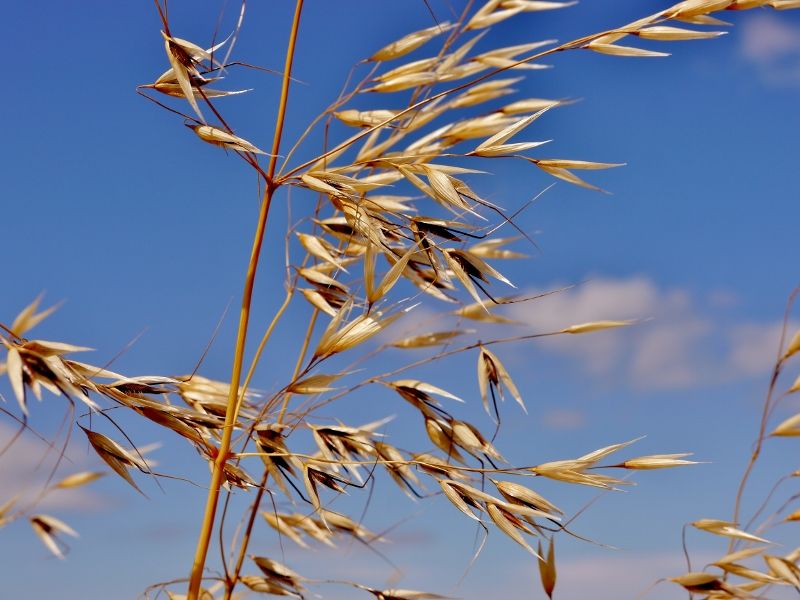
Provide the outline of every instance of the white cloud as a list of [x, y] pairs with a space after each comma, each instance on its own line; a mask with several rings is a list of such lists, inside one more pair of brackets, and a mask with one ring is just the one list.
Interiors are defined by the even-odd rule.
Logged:
[[[0, 482], [13, 482], [14, 493], [22, 493], [15, 506], [22, 507], [37, 497], [45, 484], [60, 451], [60, 446], [53, 450], [48, 448], [44, 442], [34, 439], [25, 432], [6, 451], [0, 458]], [[52, 491], [37, 504], [37, 509], [59, 510], [92, 511], [107, 505], [108, 501], [87, 487]], [[99, 470], [96, 463], [88, 459], [86, 452], [74, 451], [68, 448], [55, 478], [54, 482], [68, 475], [87, 470]], [[0, 421], [0, 448], [4, 447], [11, 440], [17, 429], [14, 425]], [[0, 497], [0, 503], [8, 499]]]
[[[513, 317], [531, 325], [539, 331], [551, 331], [579, 323], [607, 319], [618, 320], [647, 318], [653, 316], [653, 309], [662, 302], [657, 288], [647, 278], [635, 277], [626, 280], [597, 278], [565, 291], [528, 303], [516, 304], [512, 310]], [[619, 362], [627, 344], [624, 338], [614, 335], [596, 335], [577, 338], [555, 338], [550, 345], [559, 351], [577, 356], [590, 371], [599, 374], [609, 372]], [[669, 300], [680, 304], [682, 300], [676, 297]], [[548, 289], [557, 289], [562, 286], [554, 285]]]
[[709, 306], [714, 308], [725, 309], [734, 307], [739, 304], [739, 300], [735, 293], [730, 290], [722, 289], [712, 291], [708, 294], [707, 299]]
[[[322, 548], [312, 554], [287, 545], [283, 555], [279, 547], [267, 549], [267, 554], [285, 562], [289, 567], [309, 576], [353, 580], [379, 587], [396, 587], [426, 590], [465, 600], [546, 598], [541, 586], [535, 559], [505, 554], [502, 558], [482, 556], [468, 572], [466, 580], [458, 581], [466, 566], [455, 558], [453, 552], [432, 561], [425, 550], [399, 560], [399, 570], [393, 571], [375, 555], [371, 555], [358, 546], [343, 546], [335, 550]], [[686, 597], [681, 588], [665, 579], [683, 574], [688, 570], [682, 552], [646, 552], [627, 550], [587, 549], [578, 556], [562, 556], [558, 540], [556, 547], [557, 581], [554, 597], [568, 599], [590, 598], [594, 600], [669, 600]], [[318, 589], [330, 600], [351, 599], [351, 590], [329, 587]], [[719, 558], [719, 554], [691, 553], [694, 569]]]
[[730, 363], [732, 367], [747, 375], [755, 375], [768, 371], [772, 366], [777, 358], [779, 341], [781, 336], [782, 323], [776, 323], [769, 326], [762, 326], [750, 324], [740, 325], [733, 330], [730, 335], [731, 344]]
[[548, 341], [546, 349], [577, 359], [588, 372], [600, 376], [613, 376], [639, 387], [667, 389], [717, 383], [760, 374], [768, 371], [774, 360], [781, 327], [779, 323], [742, 322], [729, 324], [707, 305], [716, 305], [709, 296], [708, 303], [699, 302], [687, 289], [662, 289], [645, 276], [626, 279], [593, 278], [581, 285], [533, 302], [515, 305], [512, 311], [513, 317], [531, 325], [538, 331], [550, 331], [586, 321], [637, 319], [642, 321], [630, 328], [577, 336], [562, 336]]
[[740, 40], [740, 52], [743, 57], [758, 67], [766, 81], [775, 84], [800, 84], [800, 28], [787, 20], [771, 14], [755, 14], [744, 20]]
[[[565, 598], [592, 598], [596, 600], [643, 597], [649, 600], [669, 599], [684, 596], [683, 590], [675, 584], [664, 580], [687, 572], [683, 555], [674, 553], [642, 554], [627, 552], [618, 552], [596, 557], [568, 560], [559, 565], [560, 587], [557, 591]], [[701, 557], [693, 556], [695, 563], [703, 564]]]
[[585, 412], [577, 409], [554, 409], [545, 412], [542, 417], [542, 421], [545, 426], [551, 429], [564, 430], [573, 430], [583, 428], [586, 424], [587, 418]]
[[[554, 597], [567, 599], [590, 598], [594, 600], [633, 600], [639, 598], [647, 600], [670, 600], [687, 597], [685, 592], [675, 584], [664, 579], [686, 573], [686, 566], [682, 553], [641, 553], [605, 550], [590, 556], [575, 558], [559, 558], [557, 548], [557, 580]], [[456, 595], [466, 600], [476, 600], [480, 598], [504, 598], [513, 599], [546, 597], [541, 589], [536, 568], [517, 563], [510, 563], [506, 568], [498, 569], [491, 578], [474, 578], [467, 589], [458, 590]], [[719, 557], [694, 555], [693, 560], [696, 567]]]
[[[685, 389], [693, 386], [718, 384], [760, 375], [769, 371], [775, 360], [781, 327], [779, 321], [761, 322], [733, 318], [744, 309], [739, 299], [730, 290], [714, 290], [698, 295], [683, 287], [663, 287], [644, 275], [625, 278], [589, 277], [585, 282], [530, 302], [509, 305], [504, 314], [524, 324], [527, 332], [549, 332], [580, 323], [602, 320], [636, 320], [636, 326], [579, 336], [559, 336], [542, 340], [539, 347], [548, 353], [572, 358], [590, 375], [620, 382], [641, 389]], [[386, 343], [423, 332], [475, 327], [470, 321], [457, 322], [451, 315], [434, 312], [421, 305], [376, 337], [379, 342]], [[549, 416], [553, 428], [574, 429], [581, 427], [581, 415], [564, 412]], [[533, 296], [565, 287], [563, 282], [554, 282], [540, 289], [524, 290], [521, 295]], [[509, 334], [510, 330], [504, 325], [503, 333], [497, 332], [498, 337]]]
[[635, 381], [655, 387], [673, 388], [690, 386], [700, 383], [709, 365], [703, 365], [706, 358], [698, 353], [698, 346], [712, 329], [709, 322], [690, 313], [685, 313], [678, 316], [677, 321], [649, 326], [635, 339], [636, 346], [631, 359], [630, 368]]

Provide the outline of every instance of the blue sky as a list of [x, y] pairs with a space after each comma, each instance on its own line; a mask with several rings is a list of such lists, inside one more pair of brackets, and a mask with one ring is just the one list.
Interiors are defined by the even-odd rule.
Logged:
[[[625, 168], [587, 174], [589, 179], [614, 193], [606, 196], [559, 183], [518, 219], [542, 249], [529, 261], [505, 265], [504, 272], [526, 291], [587, 282], [557, 297], [508, 312], [537, 331], [605, 317], [651, 319], [630, 331], [503, 349], [501, 355], [527, 400], [527, 418], [510, 402], [498, 445], [515, 462], [528, 464], [580, 455], [600, 446], [647, 435], [629, 455], [689, 451], [708, 464], [672, 472], [643, 473], [629, 493], [603, 496], [577, 523], [581, 533], [622, 549], [614, 551], [568, 540], [559, 547], [561, 597], [632, 598], [657, 578], [680, 572], [680, 526], [689, 520], [730, 516], [730, 500], [753, 438], [786, 297], [800, 280], [796, 262], [800, 150], [800, 14], [749, 11], [729, 16], [735, 26], [722, 39], [668, 44], [669, 58], [638, 61], [578, 52], [556, 56], [551, 70], [534, 72], [520, 88], [520, 96], [581, 98], [580, 102], [550, 112], [536, 123], [537, 139], [553, 139], [543, 155], [628, 164]], [[66, 304], [34, 333], [99, 349], [86, 360], [102, 364], [143, 333], [114, 365], [121, 373], [179, 374], [191, 372], [228, 302], [237, 302], [259, 202], [254, 178], [238, 160], [198, 141], [178, 118], [148, 103], [133, 91], [167, 69], [157, 14], [149, 3], [13, 4], [6, 7], [8, 60], [5, 106], [0, 232], [6, 243], [0, 320], [7, 322], [38, 293]], [[82, 533], [65, 562], [52, 559], [22, 521], [0, 531], [0, 571], [8, 597], [133, 598], [152, 582], [185, 576], [196, 536], [204, 490], [186, 483], [141, 481], [150, 499], [138, 496], [120, 480], [109, 477], [71, 498], [59, 499], [48, 509]], [[413, 505], [393, 490], [370, 507], [366, 523], [377, 531], [398, 522], [396, 542], [382, 549], [403, 572], [398, 587], [429, 589], [467, 599], [540, 597], [535, 563], [497, 532], [460, 587], [456, 586], [471, 556], [476, 531], [440, 497]], [[343, 0], [336, 4], [308, 1], [301, 29], [285, 140], [293, 140], [335, 96], [351, 65], [402, 34], [432, 24], [423, 1], [385, 2]], [[652, 1], [587, 2], [565, 10], [531, 15], [490, 32], [481, 47], [556, 37], [563, 40], [628, 22], [667, 5]], [[232, 72], [227, 86], [255, 91], [220, 101], [238, 132], [262, 148], [270, 144], [279, 81], [272, 75]], [[243, 61], [280, 69], [293, 2], [278, 0], [251, 6], [234, 54]], [[304, 555], [285, 543], [285, 560], [300, 572], [333, 571], [379, 586], [393, 580], [393, 568], [359, 547]], [[501, 164], [493, 175], [469, 180], [488, 198], [516, 208], [553, 182], [541, 173]], [[421, 440], [416, 417], [389, 398], [366, 395], [344, 400], [334, 414], [353, 424], [397, 413], [387, 432], [395, 439]], [[309, 313], [300, 302], [293, 307], [255, 380], [256, 388], [273, 389], [294, 358], [289, 342]], [[461, 415], [481, 420], [471, 357], [414, 372], [415, 376], [472, 398]], [[212, 37], [220, 3], [175, 3], [170, 12], [175, 34], [205, 45]], [[1, 504], [45, 449], [31, 436], [0, 462]], [[162, 469], [205, 485], [207, 472], [192, 450], [169, 441], [153, 454]], [[797, 468], [791, 443], [770, 444], [752, 488], [765, 490], [781, 473]], [[228, 374], [236, 320], [229, 315], [200, 373], [223, 380]], [[282, 196], [271, 217], [263, 272], [281, 268], [287, 200]], [[266, 275], [257, 282], [254, 323], [259, 332], [282, 298], [279, 281]], [[573, 512], [594, 497], [591, 492], [545, 484], [542, 492]], [[49, 398], [31, 414], [42, 431], [55, 431], [63, 414], [62, 402]], [[723, 548], [716, 540], [696, 534], [689, 539], [701, 562]], [[264, 526], [257, 534], [253, 551], [278, 557], [283, 551]], [[128, 433], [142, 445], [161, 439], [158, 431], [125, 420]], [[97, 465], [81, 442], [72, 449], [77, 468]], [[678, 590], [660, 586], [648, 598], [675, 598]], [[314, 138], [297, 157], [312, 157], [320, 138]], [[438, 17], [447, 18], [447, 3], [430, 2]], [[230, 4], [222, 23], [229, 29], [236, 12]], [[328, 598], [349, 597], [349, 591], [322, 590]], [[304, 197], [292, 200], [293, 215], [303, 211]], [[375, 368], [402, 359], [398, 350]], [[0, 443], [12, 429], [0, 420]], [[789, 402], [775, 417], [792, 414]]]

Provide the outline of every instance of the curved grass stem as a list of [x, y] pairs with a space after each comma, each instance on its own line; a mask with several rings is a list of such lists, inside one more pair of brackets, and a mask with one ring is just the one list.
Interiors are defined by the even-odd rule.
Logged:
[[[789, 321], [795, 301], [800, 293], [800, 288], [795, 288], [790, 295], [786, 306], [776, 362], [775, 362], [763, 406], [758, 435], [752, 452], [737, 489], [732, 518], [735, 523], [739, 521], [744, 493], [751, 473], [760, 456], [767, 433], [768, 419], [774, 406], [773, 398], [778, 380], [781, 374], [785, 359], [783, 355]], [[728, 553], [732, 552], [735, 546], [736, 540], [731, 538], [728, 547]]]

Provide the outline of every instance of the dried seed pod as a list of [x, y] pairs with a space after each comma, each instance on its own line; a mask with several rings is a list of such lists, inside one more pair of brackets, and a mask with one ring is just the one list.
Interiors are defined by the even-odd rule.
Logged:
[[373, 127], [385, 122], [392, 120], [400, 111], [380, 110], [361, 111], [353, 110], [346, 110], [344, 111], [334, 112], [333, 115], [344, 123], [351, 126], [358, 127]]
[[561, 333], [575, 334], [588, 333], [614, 328], [623, 327], [627, 326], [633, 323], [632, 321], [598, 321], [594, 322], [589, 322], [571, 326], [561, 330]]
[[340, 484], [341, 480], [333, 476], [318, 469], [305, 465], [303, 471], [303, 478], [306, 490], [312, 505], [316, 511], [321, 511], [321, 503], [318, 491], [318, 486], [321, 485], [335, 491], [341, 493], [345, 493], [345, 489]]
[[504, 8], [520, 8], [525, 12], [534, 12], [558, 9], [569, 7], [577, 4], [577, 0], [564, 2], [562, 1], [536, 0], [503, 0], [500, 5]]
[[517, 543], [537, 558], [541, 559], [541, 557], [527, 542], [520, 533], [520, 530], [533, 534], [521, 521], [512, 514], [493, 504], [487, 503], [487, 511], [491, 519], [500, 530]]
[[445, 495], [456, 508], [464, 514], [474, 520], [480, 522], [480, 519], [473, 513], [472, 508], [476, 508], [483, 511], [483, 507], [473, 499], [459, 491], [451, 482], [443, 480], [439, 480], [440, 486]]
[[374, 447], [377, 455], [389, 474], [398, 486], [409, 496], [416, 495], [412, 484], [420, 484], [416, 474], [411, 468], [409, 463], [400, 452], [398, 449], [384, 442], [375, 442]]
[[680, 453], [678, 454], [667, 454], [649, 455], [626, 460], [618, 465], [623, 468], [645, 470], [667, 468], [697, 464], [697, 461], [683, 460], [685, 456], [690, 456], [692, 453]]
[[[507, 9], [490, 11], [479, 10], [468, 23], [468, 29], [476, 30], [489, 27], [509, 18], [523, 11], [521, 7]], [[491, 1], [486, 6], [500, 3]]]
[[59, 308], [59, 305], [57, 304], [39, 312], [39, 306], [43, 296], [40, 294], [17, 315], [13, 321], [10, 328], [17, 336], [22, 336], [28, 331], [33, 328]]
[[469, 479], [467, 475], [461, 472], [457, 466], [447, 462], [436, 456], [426, 453], [420, 453], [411, 455], [418, 468], [439, 479], [443, 476], [453, 480], [464, 480]]
[[54, 517], [47, 515], [40, 514], [31, 516], [29, 520], [31, 526], [36, 534], [42, 542], [57, 558], [64, 559], [63, 547], [63, 543], [58, 540], [57, 534], [61, 533], [69, 535], [74, 537], [78, 537], [78, 533], [64, 522]]
[[538, 560], [540, 579], [544, 590], [548, 597], [552, 600], [557, 578], [554, 550], [554, 537], [550, 537], [546, 558], [542, 558], [543, 553], [540, 540], [538, 547], [539, 560]]
[[335, 389], [329, 385], [344, 375], [340, 373], [331, 375], [327, 374], [322, 374], [312, 375], [301, 380], [294, 382], [287, 388], [287, 392], [295, 394], [299, 394], [314, 395], [324, 393]]
[[81, 426], [81, 428], [86, 435], [89, 442], [100, 458], [133, 487], [141, 493], [141, 491], [131, 476], [128, 470], [130, 468], [135, 468], [146, 473], [150, 471], [146, 462], [141, 458], [135, 454], [125, 449], [116, 442], [105, 436], [99, 433], [86, 429]]
[[279, 596], [283, 596], [300, 599], [302, 600], [302, 595], [285, 587], [272, 579], [259, 576], [249, 575], [247, 576], [240, 576], [239, 579], [246, 587], [255, 592]]
[[633, 34], [642, 38], [663, 41], [679, 41], [684, 40], [707, 39], [721, 36], [727, 34], [727, 32], [721, 31], [700, 31], [668, 26], [652, 26], [641, 29]]
[[620, 46], [616, 44], [608, 44], [592, 42], [584, 47], [588, 49], [603, 54], [626, 57], [666, 57], [671, 55], [669, 53], [647, 50], [639, 48], [624, 46]]
[[[487, 413], [491, 415], [488, 399], [490, 389], [493, 400], [498, 394], [502, 401], [504, 397], [504, 388], [508, 391], [526, 414], [528, 412], [516, 386], [505, 368], [498, 358], [484, 346], [480, 346], [480, 350], [477, 367], [479, 388], [483, 405]], [[495, 403], [495, 419], [499, 418]]]
[[746, 532], [737, 528], [737, 523], [713, 519], [702, 519], [697, 521], [692, 522], [691, 525], [698, 529], [717, 535], [759, 543], [771, 543], [767, 540]]
[[709, 573], [695, 572], [691, 572], [681, 576], [672, 578], [670, 580], [680, 585], [690, 592], [704, 593], [724, 589], [724, 584], [717, 576]]
[[363, 314], [339, 327], [344, 317], [347, 307], [345, 306], [340, 309], [323, 334], [314, 353], [314, 357], [325, 357], [348, 350], [366, 341], [384, 329], [403, 315], [403, 311], [385, 316], [381, 311], [376, 311], [370, 314]]
[[450, 459], [463, 463], [465, 462], [464, 458], [459, 451], [455, 441], [453, 432], [449, 424], [435, 417], [425, 416], [425, 426], [429, 439]]
[[761, 547], [759, 548], [748, 548], [728, 554], [719, 559], [715, 562], [713, 564], [721, 567], [726, 564], [730, 563], [734, 563], [751, 557], [761, 553], [766, 549]]
[[76, 473], [62, 479], [52, 486], [55, 489], [66, 489], [80, 487], [88, 484], [96, 480], [105, 476], [106, 473], [89, 471]]
[[474, 333], [474, 330], [449, 330], [451, 331], [432, 332], [404, 338], [390, 344], [393, 347], [407, 349], [412, 349], [428, 347], [440, 345], [458, 336]]
[[[533, 159], [525, 158], [530, 162], [549, 174], [560, 179], [579, 186], [596, 191], [605, 191], [598, 187], [588, 183], [571, 172], [568, 168], [583, 169], [596, 169], [609, 168], [624, 165], [615, 163], [597, 163], [586, 161], [582, 161], [555, 159]], [[561, 166], [567, 164], [571, 165], [571, 167]]]
[[428, 28], [411, 33], [384, 47], [372, 55], [369, 59], [371, 61], [386, 61], [398, 58], [413, 51], [435, 37], [447, 31], [453, 27], [450, 23], [445, 22]]
[[563, 514], [563, 512], [536, 492], [520, 484], [513, 482], [492, 480], [500, 493], [509, 503], [525, 506], [548, 513], [557, 514]]
[[764, 559], [772, 574], [786, 583], [795, 587], [800, 587], [800, 567], [796, 566], [795, 561], [786, 558], [769, 555], [764, 555]]
[[785, 360], [791, 357], [800, 352], [800, 331], [798, 331], [792, 338], [787, 346], [787, 347], [781, 360]]
[[199, 138], [208, 143], [227, 149], [240, 152], [259, 154], [267, 154], [246, 140], [226, 131], [207, 125], [187, 125]]

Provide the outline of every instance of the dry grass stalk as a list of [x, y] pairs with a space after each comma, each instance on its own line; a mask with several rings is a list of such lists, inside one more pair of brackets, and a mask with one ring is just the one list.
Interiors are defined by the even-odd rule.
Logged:
[[[789, 320], [800, 292], [798, 287], [790, 296], [784, 317], [784, 324], [776, 360], [763, 406], [762, 416], [754, 449], [746, 466], [734, 501], [732, 521], [709, 518], [700, 519], [689, 524], [696, 529], [729, 539], [726, 553], [710, 565], [719, 569], [720, 573], [694, 572], [670, 580], [708, 600], [720, 600], [736, 598], [766, 597], [774, 586], [792, 587], [800, 594], [800, 547], [782, 556], [767, 555], [766, 551], [775, 548], [770, 540], [759, 535], [767, 530], [796, 520], [799, 511], [789, 512], [798, 499], [797, 494], [791, 495], [770, 514], [763, 516], [772, 506], [773, 497], [783, 482], [797, 476], [800, 471], [792, 471], [778, 480], [767, 495], [759, 494], [755, 498], [762, 497], [757, 508], [742, 528], [738, 525], [742, 514], [742, 504], [750, 476], [761, 455], [764, 444], [778, 438], [799, 435], [796, 430], [800, 415], [794, 415], [780, 423], [768, 434], [769, 423], [777, 405], [795, 391], [796, 383], [791, 385], [782, 395], [777, 393], [782, 381], [781, 375], [800, 351], [800, 332], [795, 332], [787, 342]], [[687, 566], [691, 572], [691, 563], [684, 535], [684, 549], [687, 559]], [[766, 566], [766, 571], [758, 570], [759, 562]]]
[[[284, 67], [273, 139], [269, 154], [233, 131], [213, 100], [248, 91], [215, 89], [229, 66], [215, 57], [227, 41], [208, 49], [173, 35], [165, 7], [158, 3], [168, 69], [139, 92], [155, 91], [189, 106], [188, 125], [201, 140], [231, 152], [256, 171], [264, 190], [245, 282], [230, 382], [216, 382], [201, 377], [125, 376], [66, 357], [84, 347], [22, 337], [56, 309], [40, 310], [38, 297], [0, 335], [8, 356], [0, 368], [8, 377], [26, 427], [29, 392], [41, 401], [43, 389], [105, 415], [107, 407], [122, 406], [177, 435], [195, 448], [213, 471], [186, 598], [233, 598], [238, 585], [259, 593], [303, 598], [314, 581], [267, 557], [252, 558], [261, 575], [242, 574], [257, 514], [279, 535], [307, 549], [312, 542], [332, 546], [343, 536], [372, 546], [382, 538], [349, 516], [327, 509], [330, 497], [363, 487], [382, 471], [409, 497], [423, 498], [428, 489], [440, 490], [449, 502], [488, 533], [491, 525], [537, 558], [544, 592], [552, 598], [556, 583], [554, 536], [564, 530], [561, 510], [530, 487], [507, 478], [544, 477], [569, 484], [613, 490], [627, 481], [597, 471], [604, 469], [660, 469], [695, 464], [686, 453], [639, 456], [606, 466], [600, 462], [633, 442], [610, 445], [576, 458], [520, 467], [508, 465], [488, 434], [452, 414], [448, 402], [462, 400], [433, 383], [395, 376], [426, 363], [469, 352], [477, 357], [477, 385], [485, 410], [500, 424], [497, 400], [507, 393], [527, 412], [522, 394], [493, 347], [551, 336], [585, 334], [631, 325], [632, 321], [597, 321], [555, 330], [480, 341], [478, 329], [438, 329], [392, 340], [372, 352], [367, 342], [422, 303], [442, 302], [452, 314], [480, 326], [516, 324], [495, 310], [502, 305], [536, 299], [497, 295], [492, 285], [515, 286], [490, 262], [526, 258], [524, 253], [504, 247], [527, 237], [504, 209], [482, 197], [472, 186], [492, 159], [507, 158], [579, 187], [600, 190], [574, 173], [618, 167], [622, 164], [538, 155], [548, 140], [523, 141], [516, 138], [569, 100], [515, 97], [514, 83], [546, 66], [539, 61], [560, 52], [582, 50], [622, 57], [660, 57], [668, 54], [634, 46], [638, 39], [671, 42], [715, 38], [725, 32], [686, 28], [725, 25], [713, 16], [720, 11], [770, 7], [781, 10], [798, 6], [794, 0], [686, 0], [640, 20], [561, 44], [548, 40], [478, 51], [484, 30], [526, 13], [566, 8], [575, 3], [531, 0], [489, 0], [473, 11], [471, 1], [453, 23], [442, 23], [408, 34], [380, 49], [365, 61], [372, 70], [311, 123], [278, 166], [303, 2], [296, 0]], [[286, 299], [267, 328], [242, 384], [252, 296], [270, 207], [278, 192], [291, 188], [318, 197], [313, 216], [286, 234], [287, 254], [300, 256], [286, 282]], [[385, 421], [358, 426], [315, 423], [315, 410], [364, 387], [391, 390], [417, 411], [434, 450], [406, 451], [386, 439], [379, 431]], [[798, 585], [797, 552], [782, 557], [763, 554], [769, 573], [741, 564], [763, 550], [731, 548], [716, 564], [721, 575], [691, 572], [672, 581], [708, 599], [746, 597], [761, 585]], [[293, 373], [279, 383], [277, 392], [265, 398], [246, 391], [266, 345], [290, 302], [307, 302], [312, 310]], [[221, 489], [255, 490], [255, 498], [232, 562], [224, 565], [224, 578], [207, 577], [205, 567]], [[133, 470], [157, 477], [139, 449], [131, 449], [99, 432], [80, 425], [101, 460], [139, 491]], [[331, 371], [334, 355], [359, 356], [362, 363], [387, 347], [427, 350], [426, 358], [355, 382], [352, 370]], [[334, 119], [357, 132], [309, 160], [293, 166], [290, 158], [316, 125], [325, 122], [326, 132]], [[76, 535], [68, 525], [47, 515], [28, 515], [34, 531], [56, 556], [64, 556], [58, 534]], [[756, 451], [741, 485], [740, 496], [766, 435], [766, 423], [775, 403], [771, 393], [785, 364], [800, 351], [799, 333], [785, 347], [776, 366]], [[734, 522], [704, 519], [692, 523], [699, 530], [749, 543], [767, 543]], [[399, 589], [380, 589], [347, 583], [382, 600], [445, 598], [433, 593]], [[266, 490], [292, 503], [307, 502], [305, 512], [262, 511], [261, 500]], [[0, 526], [32, 511], [11, 499], [0, 508]], [[92, 483], [99, 473], [76, 473], [50, 487], [63, 489]], [[798, 415], [776, 425], [772, 437], [800, 436]], [[406, 55], [437, 43], [439, 48], [431, 56], [400, 64]], [[299, 452], [296, 431], [310, 431], [315, 449]], [[352, 98], [370, 92], [375, 108], [349, 108]], [[517, 229], [518, 237], [494, 237], [501, 225]], [[488, 475], [498, 495], [483, 490]], [[729, 574], [747, 580], [735, 585], [727, 581]], [[261, 478], [253, 478], [246, 469], [261, 469]], [[456, 337], [471, 340], [455, 347]]]

